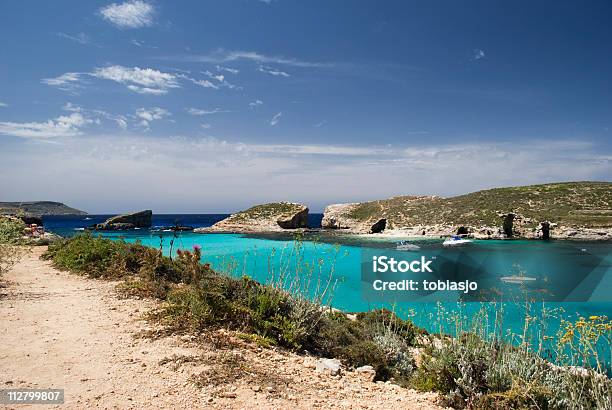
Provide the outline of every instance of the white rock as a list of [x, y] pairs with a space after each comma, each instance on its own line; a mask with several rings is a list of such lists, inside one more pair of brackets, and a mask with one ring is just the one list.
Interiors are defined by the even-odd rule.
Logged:
[[366, 365], [367, 366], [362, 366], [355, 369], [355, 372], [359, 374], [360, 377], [368, 381], [374, 381], [375, 375], [376, 377], [376, 372], [372, 366]]
[[329, 373], [333, 376], [337, 375], [341, 373], [341, 362], [337, 359], [320, 358], [317, 362], [315, 367], [316, 371], [321, 372]]

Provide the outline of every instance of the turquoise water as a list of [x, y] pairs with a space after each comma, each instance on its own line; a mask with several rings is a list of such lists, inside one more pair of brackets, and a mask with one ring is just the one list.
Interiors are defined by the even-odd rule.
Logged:
[[[365, 311], [372, 308], [383, 307], [393, 308], [404, 316], [411, 315], [416, 323], [432, 330], [433, 325], [432, 319], [437, 313], [436, 303], [419, 303], [398, 301], [378, 302], [364, 299], [361, 290], [361, 255], [364, 250], [394, 250], [396, 240], [387, 239], [365, 240], [361, 238], [312, 235], [299, 242], [300, 251], [297, 255], [295, 238], [281, 235], [257, 236], [233, 234], [204, 234], [184, 233], [174, 240], [173, 253], [178, 249], [191, 249], [195, 244], [202, 247], [202, 263], [210, 263], [217, 271], [224, 271], [235, 276], [247, 275], [262, 283], [266, 283], [283, 271], [292, 272], [301, 267], [300, 276], [314, 276], [313, 282], [335, 283], [331, 306], [348, 311]], [[582, 263], [583, 259], [571, 259], [575, 254], [577, 258], [585, 251], [599, 255], [597, 269], [601, 275], [609, 278], [612, 273], [612, 258], [610, 243], [597, 243], [550, 241], [475, 241], [466, 253], [471, 257], [484, 263], [487, 275], [511, 275], [518, 264], [525, 275], [542, 275], [534, 270], [546, 268], [549, 281], [554, 282], [571, 279], [572, 265]], [[612, 317], [611, 288], [609, 279], [599, 286], [586, 302], [545, 303], [548, 309], [564, 309], [566, 317], [575, 318], [579, 316], [604, 315]], [[158, 234], [129, 232], [131, 233], [109, 233], [105, 235], [114, 238], [122, 238], [129, 242], [140, 241], [145, 245], [157, 248], [161, 247], [166, 255], [170, 254], [171, 235], [164, 235], [161, 239]], [[515, 332], [521, 332], [524, 321], [524, 308], [522, 303], [504, 303], [505, 327]], [[436, 254], [442, 251], [441, 240], [423, 240], [414, 242], [422, 247], [418, 255]], [[461, 304], [468, 316], [481, 307], [480, 303]], [[446, 308], [454, 308], [452, 303], [445, 303]], [[551, 319], [554, 329], [555, 319]], [[494, 309], [501, 309], [499, 304]]]
[[[214, 269], [238, 277], [246, 275], [262, 283], [267, 283], [285, 273], [290, 275], [296, 271], [301, 279], [313, 277], [309, 288], [311, 293], [316, 293], [313, 288], [324, 289], [327, 283], [334, 283], [333, 298], [325, 303], [341, 310], [355, 312], [384, 307], [395, 310], [402, 317], [409, 318], [418, 325], [432, 332], [442, 331], [453, 334], [458, 322], [447, 313], [453, 312], [462, 318], [461, 322], [468, 327], [482, 309], [488, 314], [487, 324], [492, 331], [496, 315], [503, 311], [503, 336], [514, 342], [520, 342], [518, 335], [522, 334], [525, 321], [526, 307], [524, 301], [493, 303], [469, 302], [422, 303], [397, 300], [377, 301], [367, 300], [362, 293], [361, 266], [363, 252], [394, 251], [397, 239], [366, 239], [359, 237], [312, 234], [297, 241], [289, 235], [200, 234], [183, 233], [172, 243], [172, 255], [179, 249], [191, 250], [194, 245], [201, 246], [203, 263], [210, 263]], [[605, 315], [612, 318], [612, 247], [607, 243], [556, 241], [477, 241], [462, 250], [444, 251], [440, 239], [427, 239], [412, 242], [422, 247], [416, 255], [438, 255], [442, 252], [461, 252], [461, 258], [477, 261], [486, 277], [514, 274], [518, 264], [523, 275], [542, 277], [543, 273], [550, 284], [565, 283], [577, 287], [584, 287], [586, 281], [575, 281], [572, 272], [579, 267], [592, 270], [601, 281], [589, 298], [581, 302], [551, 302], [531, 304], [528, 314], [541, 320], [546, 315], [545, 327], [537, 322], [531, 325], [528, 334], [534, 344], [544, 335], [553, 337], [558, 331], [561, 318], [572, 320], [584, 317]], [[105, 232], [106, 237], [133, 242], [139, 241], [144, 245], [162, 249], [164, 255], [170, 255], [172, 233], [131, 232]], [[602, 357], [606, 366], [610, 367], [609, 350], [603, 350]], [[552, 344], [545, 347], [544, 355], [554, 355]]]

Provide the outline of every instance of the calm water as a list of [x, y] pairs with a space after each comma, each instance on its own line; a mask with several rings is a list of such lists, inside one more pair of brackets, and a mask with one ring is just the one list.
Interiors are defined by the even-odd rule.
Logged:
[[[438, 330], [436, 318], [439, 307], [434, 303], [410, 303], [406, 302], [386, 303], [365, 300], [361, 293], [360, 263], [363, 249], [394, 249], [396, 240], [387, 239], [365, 239], [356, 237], [309, 234], [299, 243], [300, 251], [296, 255], [296, 242], [290, 235], [197, 234], [184, 232], [174, 240], [173, 253], [178, 249], [190, 249], [195, 245], [202, 246], [202, 261], [210, 264], [216, 269], [238, 276], [247, 275], [263, 283], [270, 280], [271, 276], [285, 270], [294, 271], [298, 265], [302, 268], [302, 277], [311, 272], [314, 277], [326, 283], [328, 278], [336, 284], [332, 303], [334, 307], [349, 311], [363, 311], [376, 307], [393, 307], [404, 316], [411, 316], [417, 324], [433, 331]], [[544, 270], [551, 281], [571, 280], [572, 264], [592, 263], [593, 259], [584, 259], [584, 254], [597, 255], [595, 267], [601, 276], [612, 277], [612, 246], [608, 243], [553, 241], [477, 241], [464, 251], [471, 258], [481, 261], [486, 275], [512, 275], [517, 263], [528, 276], [541, 274]], [[565, 317], [574, 318], [578, 316], [605, 315], [612, 318], [612, 287], [608, 279], [608, 286], [600, 286], [587, 302], [546, 303], [548, 309], [563, 309]], [[108, 232], [103, 236], [130, 242], [139, 241], [148, 246], [163, 249], [164, 254], [169, 255], [172, 233], [140, 231]], [[76, 229], [103, 221], [108, 215], [82, 217], [45, 217], [44, 222], [47, 229], [68, 236], [77, 233]], [[177, 223], [197, 227], [210, 226], [227, 215], [154, 215], [153, 225], [165, 226]], [[524, 310], [517, 302], [487, 306], [492, 311], [504, 308], [504, 328], [520, 334], [523, 324]], [[441, 240], [430, 239], [414, 242], [422, 247], [418, 254], [434, 254], [442, 250]], [[460, 305], [467, 318], [482, 307], [481, 303], [468, 303]], [[551, 317], [548, 334], [556, 332], [559, 320]], [[311, 215], [311, 226], [320, 226], [321, 215]], [[444, 303], [446, 309], [458, 309], [458, 304]], [[586, 284], [577, 282], [576, 287]]]

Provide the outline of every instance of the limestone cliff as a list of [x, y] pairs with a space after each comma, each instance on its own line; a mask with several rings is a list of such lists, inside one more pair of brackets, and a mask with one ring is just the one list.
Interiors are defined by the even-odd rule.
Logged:
[[573, 182], [491, 189], [449, 198], [433, 196], [403, 196], [368, 202], [329, 205], [325, 210], [322, 226], [327, 229], [336, 229], [354, 233], [374, 233], [384, 229], [389, 233], [411, 236], [441, 236], [457, 234], [464, 234], [477, 238], [553, 238], [595, 240], [612, 240], [612, 182]]
[[254, 206], [246, 210], [234, 214], [208, 228], [198, 228], [193, 232], [277, 232], [308, 227], [308, 208], [304, 205], [295, 203], [283, 202], [278, 202], [259, 205]]

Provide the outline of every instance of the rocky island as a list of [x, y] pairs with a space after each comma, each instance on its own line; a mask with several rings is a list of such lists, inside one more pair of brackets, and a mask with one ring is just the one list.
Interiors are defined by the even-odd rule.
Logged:
[[612, 240], [612, 182], [568, 182], [504, 188], [485, 190], [449, 198], [434, 196], [402, 196], [367, 202], [330, 205], [325, 209], [322, 228], [357, 234], [382, 233], [392, 236], [444, 236], [462, 234], [481, 239], [525, 238], [534, 239], [549, 239]]
[[308, 227], [308, 208], [304, 205], [296, 203], [286, 202], [277, 202], [258, 205], [231, 215], [225, 219], [216, 223], [212, 226], [207, 228], [197, 228], [193, 232], [234, 232], [238, 233], [259, 232], [278, 232]]
[[126, 230], [138, 228], [150, 228], [152, 224], [152, 210], [145, 210], [138, 212], [120, 215], [109, 218], [105, 222], [95, 225], [90, 228], [97, 230]]

